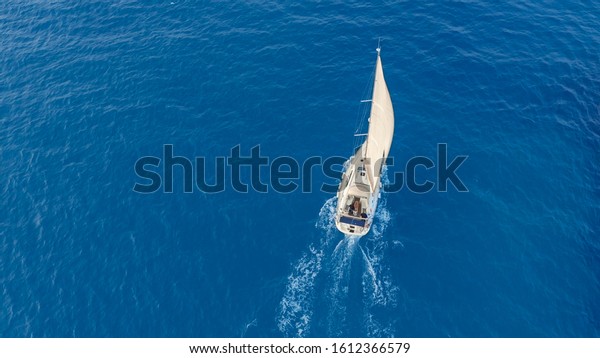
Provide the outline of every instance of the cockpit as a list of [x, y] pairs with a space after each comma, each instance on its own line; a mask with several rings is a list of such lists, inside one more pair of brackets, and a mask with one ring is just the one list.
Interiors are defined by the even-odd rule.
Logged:
[[348, 215], [361, 218], [367, 218], [367, 200], [365, 197], [355, 196], [350, 196], [346, 203], [346, 208]]
[[365, 227], [368, 216], [367, 213], [367, 198], [359, 196], [354, 195], [350, 195], [347, 199], [345, 203], [344, 210], [342, 214], [339, 219], [341, 223], [345, 224], [350, 225], [350, 232], [354, 232], [353, 226]]

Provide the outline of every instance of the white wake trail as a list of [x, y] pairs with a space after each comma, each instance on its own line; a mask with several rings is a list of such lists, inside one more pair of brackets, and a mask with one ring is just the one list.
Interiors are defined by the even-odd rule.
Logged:
[[315, 296], [314, 288], [316, 279], [321, 271], [324, 254], [325, 250], [335, 236], [336, 232], [333, 220], [335, 212], [336, 198], [334, 197], [327, 200], [320, 210], [319, 218], [315, 226], [322, 232], [321, 238], [318, 245], [310, 244], [308, 252], [304, 252], [301, 258], [296, 262], [290, 275], [289, 274], [285, 293], [280, 303], [278, 318], [278, 328], [286, 337], [304, 337], [309, 334], [312, 321], [314, 300]]
[[[373, 236], [367, 239], [364, 245], [360, 246], [364, 267], [362, 278], [363, 300], [365, 306], [364, 317], [368, 337], [390, 337], [394, 336], [392, 327], [388, 317], [377, 314], [375, 312], [387, 311], [387, 309], [396, 307], [399, 288], [393, 283], [391, 273], [389, 268], [385, 263], [385, 252], [390, 242], [384, 238], [385, 232], [392, 220], [392, 216], [387, 207], [387, 196], [382, 194], [372, 229]], [[389, 179], [387, 175], [387, 168], [385, 168], [382, 174], [382, 183], [389, 186]], [[392, 245], [396, 245], [397, 241], [391, 241]]]
[[353, 257], [356, 251], [360, 237], [354, 236], [345, 236], [337, 245], [333, 251], [328, 267], [329, 275], [328, 312], [328, 334], [331, 336], [336, 336], [341, 334], [340, 329], [345, 326], [346, 321], [350, 282], [350, 277], [352, 266]]
[[[337, 336], [344, 335], [346, 329], [356, 329], [347, 321], [354, 317], [349, 317], [349, 310], [362, 312], [364, 327], [360, 327], [371, 337], [393, 337], [393, 330], [388, 316], [389, 308], [396, 307], [396, 299], [399, 289], [393, 283], [389, 267], [385, 265], [385, 252], [388, 244], [395, 245], [398, 241], [386, 241], [384, 235], [393, 218], [387, 207], [386, 195], [381, 196], [371, 231], [373, 233], [361, 239], [357, 236], [345, 236], [342, 240], [334, 224], [337, 197], [329, 198], [321, 208], [315, 226], [319, 232], [319, 242], [310, 244], [308, 248], [294, 265], [291, 273], [288, 277], [285, 293], [280, 303], [278, 318], [278, 328], [286, 337], [307, 337], [315, 325], [314, 311], [316, 300], [327, 309], [327, 314], [317, 319], [326, 325], [328, 336]], [[353, 300], [356, 292], [362, 295], [362, 305], [357, 308]], [[361, 280], [362, 290], [354, 290], [350, 298], [351, 288], [357, 288], [355, 279]], [[385, 168], [381, 177], [384, 185], [389, 184]], [[316, 281], [325, 288], [316, 292]]]

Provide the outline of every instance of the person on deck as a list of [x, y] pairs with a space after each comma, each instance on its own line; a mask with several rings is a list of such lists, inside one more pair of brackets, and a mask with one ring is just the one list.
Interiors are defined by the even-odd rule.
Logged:
[[353, 207], [352, 208], [355, 216], [360, 216], [361, 212], [361, 206], [360, 201], [357, 197], [353, 203]]

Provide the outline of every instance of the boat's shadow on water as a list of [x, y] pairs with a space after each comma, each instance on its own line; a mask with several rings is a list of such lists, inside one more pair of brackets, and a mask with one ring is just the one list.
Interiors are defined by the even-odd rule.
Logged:
[[394, 299], [396, 288], [391, 283], [387, 267], [384, 263], [384, 250], [387, 244], [382, 235], [390, 220], [390, 216], [385, 206], [385, 199], [381, 203], [372, 232], [363, 237], [355, 236], [344, 236], [335, 229], [333, 218], [335, 211], [335, 198], [331, 198], [322, 206], [316, 226], [320, 236], [319, 244], [310, 244], [308, 251], [294, 264], [293, 272], [289, 275], [285, 294], [280, 303], [278, 319], [278, 327], [285, 336], [315, 337], [394, 336], [389, 318], [385, 316], [385, 308], [395, 305]]

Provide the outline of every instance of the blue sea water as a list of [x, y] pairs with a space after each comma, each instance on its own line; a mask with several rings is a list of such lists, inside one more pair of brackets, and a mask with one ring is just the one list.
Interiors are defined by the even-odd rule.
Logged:
[[[359, 1], [5, 1], [0, 6], [0, 335], [6, 337], [365, 337], [600, 337], [600, 3], [592, 1], [383, 1], [375, 4]], [[245, 156], [257, 143], [270, 158], [288, 155], [301, 161], [311, 156], [349, 156], [360, 100], [372, 74], [378, 37], [382, 37], [382, 60], [397, 119], [391, 154], [399, 167], [388, 168], [388, 176], [414, 155], [435, 156], [437, 143], [448, 143], [449, 156], [469, 155], [457, 172], [469, 190], [417, 194], [404, 190], [383, 195], [371, 233], [360, 239], [345, 237], [332, 226], [332, 193], [238, 193], [230, 188], [220, 194], [184, 193], [180, 184], [173, 193], [135, 194], [135, 160], [148, 155], [161, 157], [163, 144], [173, 144], [176, 155], [214, 159], [239, 144]], [[317, 173], [314, 180], [316, 186], [329, 179]]]

